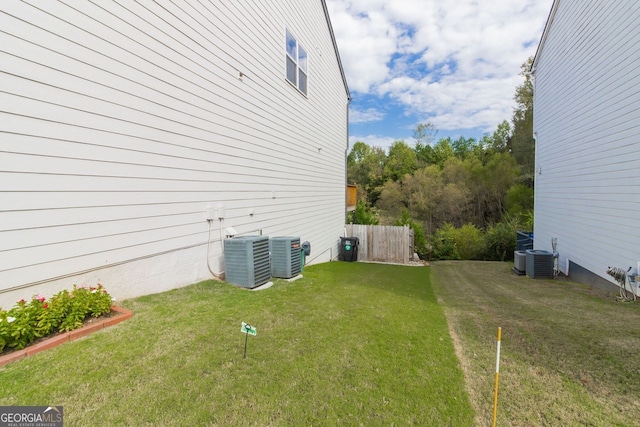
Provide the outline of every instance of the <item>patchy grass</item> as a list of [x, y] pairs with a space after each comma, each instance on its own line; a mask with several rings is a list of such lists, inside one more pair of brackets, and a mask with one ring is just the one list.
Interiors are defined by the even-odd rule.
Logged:
[[[0, 405], [64, 405], [65, 425], [262, 425], [395, 425], [470, 426], [474, 416], [442, 308], [438, 305], [430, 285], [428, 268], [342, 263], [330, 263], [306, 268], [302, 280], [290, 283], [279, 281], [270, 289], [254, 293], [227, 284], [209, 281], [172, 291], [121, 302], [123, 306], [134, 311], [135, 316], [125, 323], [0, 368]], [[245, 336], [240, 330], [242, 320], [257, 327], [257, 337], [249, 337], [247, 359], [242, 358]]]
[[521, 426], [640, 426], [640, 305], [616, 302], [615, 295], [606, 294], [567, 280], [536, 280], [514, 275], [510, 270], [512, 264], [476, 262], [438, 262], [432, 266], [432, 278], [434, 289], [445, 310], [476, 414], [475, 425], [491, 425], [497, 328], [502, 327], [502, 350], [498, 413], [498, 425]]

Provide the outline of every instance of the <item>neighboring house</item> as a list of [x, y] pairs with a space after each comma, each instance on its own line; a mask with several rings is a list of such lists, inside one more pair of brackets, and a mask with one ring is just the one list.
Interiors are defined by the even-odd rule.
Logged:
[[536, 141], [535, 210], [535, 249], [552, 250], [552, 239], [556, 239], [560, 270], [578, 281], [595, 284], [611, 285], [616, 282], [606, 274], [607, 266], [632, 268], [631, 273], [637, 273], [640, 254], [640, 29], [640, 3], [636, 0], [612, 1], [602, 0], [555, 0], [532, 67], [534, 74], [534, 133]]
[[183, 1], [151, 2], [2, 0], [0, 10], [0, 306], [7, 307], [38, 292], [46, 295], [75, 285], [102, 283], [115, 297], [122, 298], [163, 291], [211, 278], [206, 259], [217, 274], [224, 267], [221, 241], [230, 226], [239, 234], [292, 235], [311, 242], [311, 264], [336, 259], [345, 219], [345, 159], [348, 142], [348, 102], [350, 97], [324, 0], [272, 1]]

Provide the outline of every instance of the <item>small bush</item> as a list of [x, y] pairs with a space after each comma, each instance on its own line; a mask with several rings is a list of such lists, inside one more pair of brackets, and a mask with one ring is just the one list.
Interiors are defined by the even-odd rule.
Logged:
[[42, 295], [35, 295], [30, 302], [21, 299], [14, 307], [7, 311], [0, 309], [0, 353], [6, 348], [21, 349], [31, 344], [36, 338], [45, 337], [57, 331], [65, 332], [81, 327], [87, 317], [92, 316], [96, 317], [110, 312], [112, 299], [106, 290], [100, 284], [96, 287], [78, 287], [74, 286], [72, 291], [63, 290], [55, 295], [48, 301]]
[[481, 260], [486, 250], [485, 238], [482, 231], [472, 224], [467, 224], [455, 230], [454, 235], [454, 246], [458, 259], [469, 260]]
[[348, 213], [347, 218], [347, 222], [355, 224], [378, 225], [379, 223], [379, 214], [376, 208], [371, 207], [362, 199], [358, 201], [355, 210]]
[[487, 248], [486, 257], [487, 260], [496, 260], [505, 261], [513, 259], [513, 253], [516, 247], [516, 229], [510, 224], [506, 222], [502, 222], [491, 226], [487, 229], [486, 236], [486, 244]]
[[506, 214], [500, 223], [490, 225], [484, 232], [471, 224], [458, 228], [447, 222], [431, 236], [429, 241], [433, 259], [466, 260], [495, 260], [506, 261], [513, 260], [513, 253], [516, 247], [516, 231], [524, 229], [532, 229], [533, 211], [526, 211], [516, 214]]
[[37, 329], [39, 336], [45, 336], [51, 334], [63, 321], [67, 316], [71, 308], [72, 298], [68, 290], [63, 290], [52, 297], [48, 304], [48, 309], [42, 311], [38, 319]]
[[485, 237], [480, 229], [471, 224], [467, 224], [458, 228], [449, 223], [445, 223], [443, 227], [437, 230], [431, 241], [432, 255], [433, 259], [466, 260], [477, 260], [482, 259], [486, 251], [486, 244]]
[[458, 259], [455, 249], [455, 227], [450, 223], [445, 223], [441, 228], [436, 231], [435, 235], [431, 237], [430, 242], [431, 251], [433, 259]]
[[497, 260], [504, 261], [513, 260], [513, 253], [516, 248], [516, 234], [518, 230], [529, 230], [533, 228], [533, 211], [529, 210], [515, 214], [506, 214], [500, 223], [489, 226], [486, 232], [487, 250], [485, 258], [489, 260]]

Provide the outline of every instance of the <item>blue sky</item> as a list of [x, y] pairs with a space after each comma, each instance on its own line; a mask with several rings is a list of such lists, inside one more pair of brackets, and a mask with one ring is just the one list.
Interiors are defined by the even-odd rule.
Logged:
[[418, 123], [430, 122], [439, 130], [435, 138], [464, 136], [479, 139], [486, 133], [492, 133], [502, 120], [510, 120], [514, 106], [513, 96], [516, 86], [521, 83], [520, 66], [536, 49], [552, 4], [553, 0], [459, 0], [452, 2], [436, 0], [327, 0], [333, 28], [353, 100], [350, 107], [350, 142], [363, 141], [371, 145], [386, 148], [399, 138], [413, 146], [412, 134]]

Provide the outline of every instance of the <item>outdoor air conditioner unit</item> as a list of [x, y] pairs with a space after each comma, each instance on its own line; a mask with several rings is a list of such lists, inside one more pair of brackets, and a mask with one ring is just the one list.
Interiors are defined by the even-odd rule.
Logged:
[[272, 237], [269, 241], [269, 245], [271, 256], [271, 276], [278, 278], [291, 278], [297, 275], [301, 272], [301, 246], [299, 237], [282, 236], [284, 237]]
[[514, 251], [514, 272], [519, 275], [524, 275], [526, 272], [526, 251], [520, 251], [516, 250], [518, 251]]
[[540, 278], [553, 279], [554, 275], [554, 254], [551, 252], [543, 250], [526, 250], [526, 275], [531, 278], [537, 279]]
[[252, 288], [268, 283], [270, 276], [269, 243], [269, 236], [241, 236], [224, 240], [224, 253], [225, 275], [226, 281], [247, 288]]

